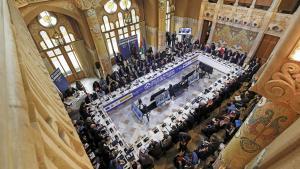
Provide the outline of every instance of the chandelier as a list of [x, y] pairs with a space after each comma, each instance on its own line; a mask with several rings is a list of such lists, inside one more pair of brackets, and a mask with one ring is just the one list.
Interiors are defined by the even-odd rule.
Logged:
[[52, 39], [54, 39], [54, 40], [57, 45], [64, 45], [65, 44], [64, 39], [61, 33], [54, 28], [54, 34], [52, 35]]
[[57, 24], [53, 24], [52, 20], [51, 22], [51, 17], [49, 12], [44, 13], [46, 14], [45, 19], [46, 17], [45, 21], [48, 22], [49, 28], [53, 29], [53, 33], [54, 32], [52, 36], [49, 38], [53, 39], [55, 44], [58, 45], [63, 45], [65, 44], [63, 36], [59, 30], [58, 32], [55, 28], [55, 25]]
[[126, 9], [124, 15], [124, 20], [127, 25], [132, 23], [132, 18], [131, 13], [129, 9]]
[[127, 25], [132, 23], [132, 18], [130, 10], [129, 10], [131, 6], [131, 1], [129, 0], [120, 0], [119, 4], [122, 10], [124, 10], [124, 20]]

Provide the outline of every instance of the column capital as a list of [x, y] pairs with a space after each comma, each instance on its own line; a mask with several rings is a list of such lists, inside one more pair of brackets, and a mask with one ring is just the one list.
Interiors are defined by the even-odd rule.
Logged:
[[300, 40], [299, 42], [300, 35], [300, 31], [299, 29], [300, 23], [298, 22], [300, 18], [300, 9], [299, 9], [295, 12], [293, 20], [288, 28], [274, 49], [261, 75], [257, 82], [252, 88], [252, 90], [269, 99], [277, 103], [284, 103], [288, 105], [293, 111], [300, 112], [300, 82], [299, 78], [300, 72], [300, 62], [290, 59], [294, 54], [295, 50], [300, 50]]
[[277, 0], [273, 1], [273, 2], [268, 10], [268, 11], [272, 11], [273, 12], [277, 11], [280, 4], [282, 0]]
[[256, 0], [253, 0], [251, 6], [249, 7], [253, 9], [254, 7], [255, 9]]
[[234, 4], [234, 6], [238, 6], [238, 4], [239, 0], [236, 0]]

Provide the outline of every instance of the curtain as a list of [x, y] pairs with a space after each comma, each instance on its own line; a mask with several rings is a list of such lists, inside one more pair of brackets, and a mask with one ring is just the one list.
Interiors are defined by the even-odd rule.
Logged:
[[0, 84], [0, 116], [0, 168], [25, 168], [38, 169], [61, 168], [87, 169], [92, 167], [74, 127], [67, 113], [47, 70], [22, 17], [13, 0], [0, 0], [0, 38], [1, 42], [0, 49], [0, 73], [1, 77]]
[[93, 57], [87, 50], [84, 44], [84, 42], [83, 40], [79, 40], [79, 41], [72, 42], [71, 44], [78, 58], [84, 72], [86, 77], [94, 77], [96, 76], [94, 70], [94, 61]]

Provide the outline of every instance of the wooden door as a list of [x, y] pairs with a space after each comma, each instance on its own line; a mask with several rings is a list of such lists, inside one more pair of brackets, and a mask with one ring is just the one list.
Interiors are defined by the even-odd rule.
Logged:
[[280, 38], [272, 35], [266, 34], [264, 34], [264, 36], [260, 44], [258, 49], [257, 50], [255, 55], [256, 57], [261, 59], [261, 64], [264, 64], [268, 59], [273, 50]]

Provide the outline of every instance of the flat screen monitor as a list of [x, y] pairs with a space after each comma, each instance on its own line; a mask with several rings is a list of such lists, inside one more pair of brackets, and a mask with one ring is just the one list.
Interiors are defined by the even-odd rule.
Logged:
[[179, 33], [177, 34], [182, 35], [191, 35], [192, 33], [192, 29], [190, 28], [180, 28], [179, 31]]

